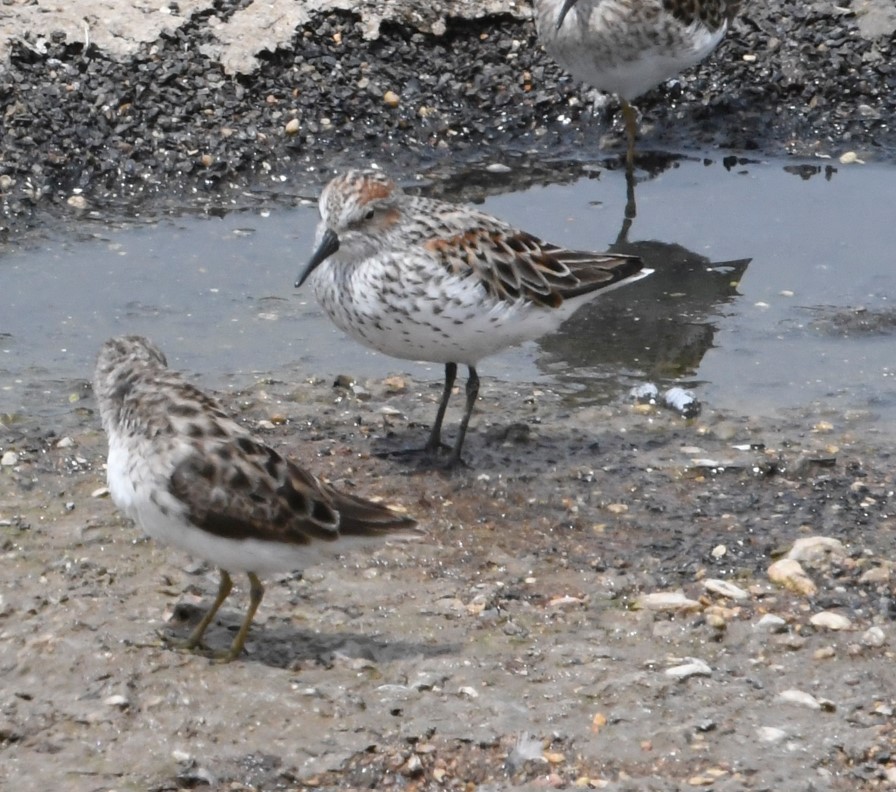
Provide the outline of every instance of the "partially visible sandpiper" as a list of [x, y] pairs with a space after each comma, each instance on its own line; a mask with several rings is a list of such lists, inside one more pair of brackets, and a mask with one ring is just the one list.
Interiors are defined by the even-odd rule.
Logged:
[[94, 388], [109, 446], [107, 470], [108, 488], [116, 505], [151, 537], [176, 546], [220, 568], [220, 584], [215, 601], [184, 645], [194, 649], [232, 588], [230, 572], [246, 572], [250, 582], [250, 605], [229, 650], [219, 657], [227, 662], [242, 653], [250, 625], [265, 592], [258, 574], [297, 569], [327, 554], [333, 555], [359, 545], [369, 549], [387, 538], [412, 539], [421, 535], [413, 519], [379, 504], [334, 489], [251, 435], [249, 431], [229, 417], [220, 404], [168, 368], [164, 354], [144, 337], [132, 336], [109, 339], [100, 350], [94, 376]]
[[445, 363], [444, 390], [424, 452], [433, 457], [441, 447], [441, 428], [460, 362], [468, 367], [465, 411], [446, 467], [460, 464], [463, 442], [480, 384], [476, 368], [480, 360], [513, 345], [553, 331], [582, 304], [603, 292], [633, 282], [648, 274], [637, 257], [569, 250], [543, 241], [473, 207], [406, 194], [379, 170], [354, 170], [335, 178], [324, 188], [319, 204], [321, 216], [313, 255], [296, 282], [297, 288], [309, 279], [316, 298], [335, 324], [360, 342], [393, 357]]
[[629, 170], [633, 167], [637, 114], [630, 102], [655, 86], [703, 60], [719, 44], [739, 9], [740, 0], [534, 0], [539, 38], [549, 54], [576, 78], [601, 91], [616, 93], [621, 100], [628, 143], [626, 160]]

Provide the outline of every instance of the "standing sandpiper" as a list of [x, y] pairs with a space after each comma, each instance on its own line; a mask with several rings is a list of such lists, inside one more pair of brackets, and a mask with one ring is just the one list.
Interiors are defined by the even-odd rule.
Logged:
[[633, 167], [637, 114], [630, 102], [653, 87], [703, 60], [721, 41], [739, 8], [741, 0], [534, 0], [538, 35], [548, 53], [576, 78], [601, 91], [616, 93], [621, 101], [628, 142], [626, 160], [628, 171]]
[[446, 467], [458, 466], [467, 426], [479, 391], [478, 361], [504, 349], [556, 329], [578, 306], [609, 290], [637, 280], [649, 273], [637, 257], [570, 250], [541, 240], [471, 206], [406, 194], [380, 171], [350, 171], [333, 179], [324, 189], [319, 202], [321, 216], [313, 255], [297, 280], [297, 288], [309, 278], [315, 297], [336, 325], [362, 343], [388, 355], [406, 359], [436, 362], [445, 364], [444, 389], [425, 451], [433, 457], [441, 448], [441, 427], [460, 362], [468, 367], [465, 410]]
[[214, 602], [185, 644], [190, 650], [200, 645], [202, 636], [233, 587], [229, 572], [244, 571], [250, 580], [250, 605], [232, 645], [219, 659], [230, 662], [240, 654], [264, 591], [258, 575], [266, 572], [289, 571], [354, 546], [370, 549], [388, 538], [411, 539], [420, 537], [414, 520], [382, 505], [334, 489], [251, 435], [248, 430], [228, 416], [220, 404], [168, 368], [164, 354], [148, 340], [137, 335], [110, 339], [100, 348], [93, 386], [109, 445], [107, 475], [110, 493], [117, 506], [150, 536], [214, 563], [220, 570], [220, 586]]

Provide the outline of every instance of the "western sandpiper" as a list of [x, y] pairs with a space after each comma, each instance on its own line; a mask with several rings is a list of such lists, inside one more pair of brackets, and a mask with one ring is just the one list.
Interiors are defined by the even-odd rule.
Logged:
[[232, 588], [231, 571], [247, 572], [250, 583], [250, 604], [234, 641], [221, 660], [230, 661], [241, 653], [253, 618], [265, 592], [258, 575], [267, 572], [293, 570], [327, 553], [383, 541], [384, 537], [407, 539], [419, 536], [414, 520], [379, 504], [334, 489], [253, 436], [227, 414], [220, 404], [168, 368], [164, 354], [144, 337], [132, 336], [109, 339], [101, 348], [95, 369], [94, 388], [109, 446], [107, 468], [108, 487], [115, 504], [151, 537], [178, 547], [219, 567], [221, 581], [215, 600], [185, 644], [194, 649]]
[[324, 189], [319, 202], [321, 216], [313, 255], [295, 283], [298, 288], [309, 278], [316, 298], [337, 326], [364, 344], [394, 357], [445, 363], [445, 385], [425, 451], [432, 455], [441, 448], [441, 427], [460, 362], [468, 367], [465, 412], [446, 466], [458, 465], [470, 416], [478, 394], [479, 382], [476, 368], [480, 360], [503, 349], [550, 332], [584, 302], [605, 291], [631, 282], [648, 274], [637, 257], [569, 250], [543, 241], [473, 207], [406, 194], [379, 170], [356, 170], [334, 178]]
[[599, 90], [617, 94], [621, 100], [628, 141], [626, 162], [630, 170], [633, 165], [637, 115], [630, 102], [643, 93], [704, 59], [721, 41], [739, 8], [740, 0], [534, 0], [539, 38], [550, 55], [576, 78]]

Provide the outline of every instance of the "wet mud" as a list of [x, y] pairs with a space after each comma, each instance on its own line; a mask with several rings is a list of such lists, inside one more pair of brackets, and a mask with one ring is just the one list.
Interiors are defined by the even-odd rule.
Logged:
[[[140, 537], [117, 513], [103, 492], [105, 443], [90, 392], [72, 383], [70, 415], [49, 424], [24, 420], [3, 430], [18, 459], [0, 469], [5, 583], [1, 603], [3, 688], [0, 779], [11, 788], [122, 789], [476, 788], [723, 789], [877, 789], [893, 784], [893, 476], [891, 443], [862, 431], [861, 420], [805, 424], [805, 415], [775, 422], [710, 412], [688, 420], [663, 407], [619, 401], [577, 409], [573, 392], [506, 385], [486, 377], [466, 452], [469, 467], [448, 475], [380, 454], [423, 442], [440, 386], [394, 377], [342, 385], [283, 372], [224, 400], [255, 432], [339, 486], [405, 506], [429, 532], [425, 543], [342, 560], [270, 579], [243, 658], [227, 666], [168, 647], [164, 637], [184, 637], [215, 595], [216, 570]], [[246, 607], [246, 581], [241, 580], [206, 637], [213, 649], [228, 645]]]

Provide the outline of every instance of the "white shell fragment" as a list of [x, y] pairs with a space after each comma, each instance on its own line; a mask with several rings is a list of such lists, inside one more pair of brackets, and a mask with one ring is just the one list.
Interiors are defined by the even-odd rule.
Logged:
[[802, 562], [815, 562], [829, 558], [844, 558], [847, 554], [843, 544], [838, 539], [821, 536], [813, 536], [796, 539], [786, 558]]
[[756, 622], [755, 627], [767, 630], [770, 632], [778, 633], [786, 631], [787, 627], [787, 623], [785, 619], [775, 614], [765, 614]]
[[674, 411], [687, 418], [694, 417], [699, 414], [701, 407], [693, 392], [677, 386], [669, 388], [660, 395], [658, 388], [652, 383], [645, 383], [630, 389], [630, 396], [637, 404], [656, 404]]
[[822, 611], [810, 617], [810, 623], [816, 627], [835, 631], [848, 630], [852, 629], [853, 625], [849, 618], [833, 611]]
[[663, 611], [686, 610], [695, 610], [700, 608], [701, 604], [697, 601], [689, 598], [681, 591], [672, 591], [670, 592], [657, 592], [645, 594], [638, 598], [636, 602], [638, 607], [649, 610]]
[[761, 742], [772, 743], [779, 742], [787, 736], [787, 732], [780, 728], [768, 726], [756, 728], [757, 737]]
[[860, 159], [855, 151], [847, 151], [842, 154], [839, 158], [840, 163], [845, 165], [850, 164], [865, 164], [864, 160]]
[[711, 668], [705, 661], [695, 658], [688, 658], [689, 662], [684, 664], [668, 668], [664, 673], [668, 676], [682, 680], [694, 676], [711, 676], [712, 672]]
[[708, 591], [731, 599], [740, 600], [748, 598], [748, 592], [734, 584], [724, 580], [711, 578], [704, 581], [704, 588]]
[[817, 588], [813, 581], [807, 576], [799, 562], [790, 558], [784, 558], [775, 562], [768, 567], [767, 573], [771, 581], [789, 590], [802, 595], [810, 596], [817, 593]]
[[695, 417], [700, 413], [701, 407], [700, 403], [692, 391], [677, 387], [672, 387], [665, 391], [662, 396], [661, 404], [687, 418]]
[[639, 403], [656, 403], [659, 393], [658, 388], [652, 383], [645, 383], [631, 389], [630, 396]]
[[862, 635], [861, 642], [866, 646], [875, 648], [884, 646], [887, 642], [886, 634], [882, 628], [876, 625], [867, 629]]
[[820, 710], [822, 707], [821, 702], [809, 693], [795, 689], [787, 689], [778, 694], [778, 698], [782, 701], [816, 710]]

